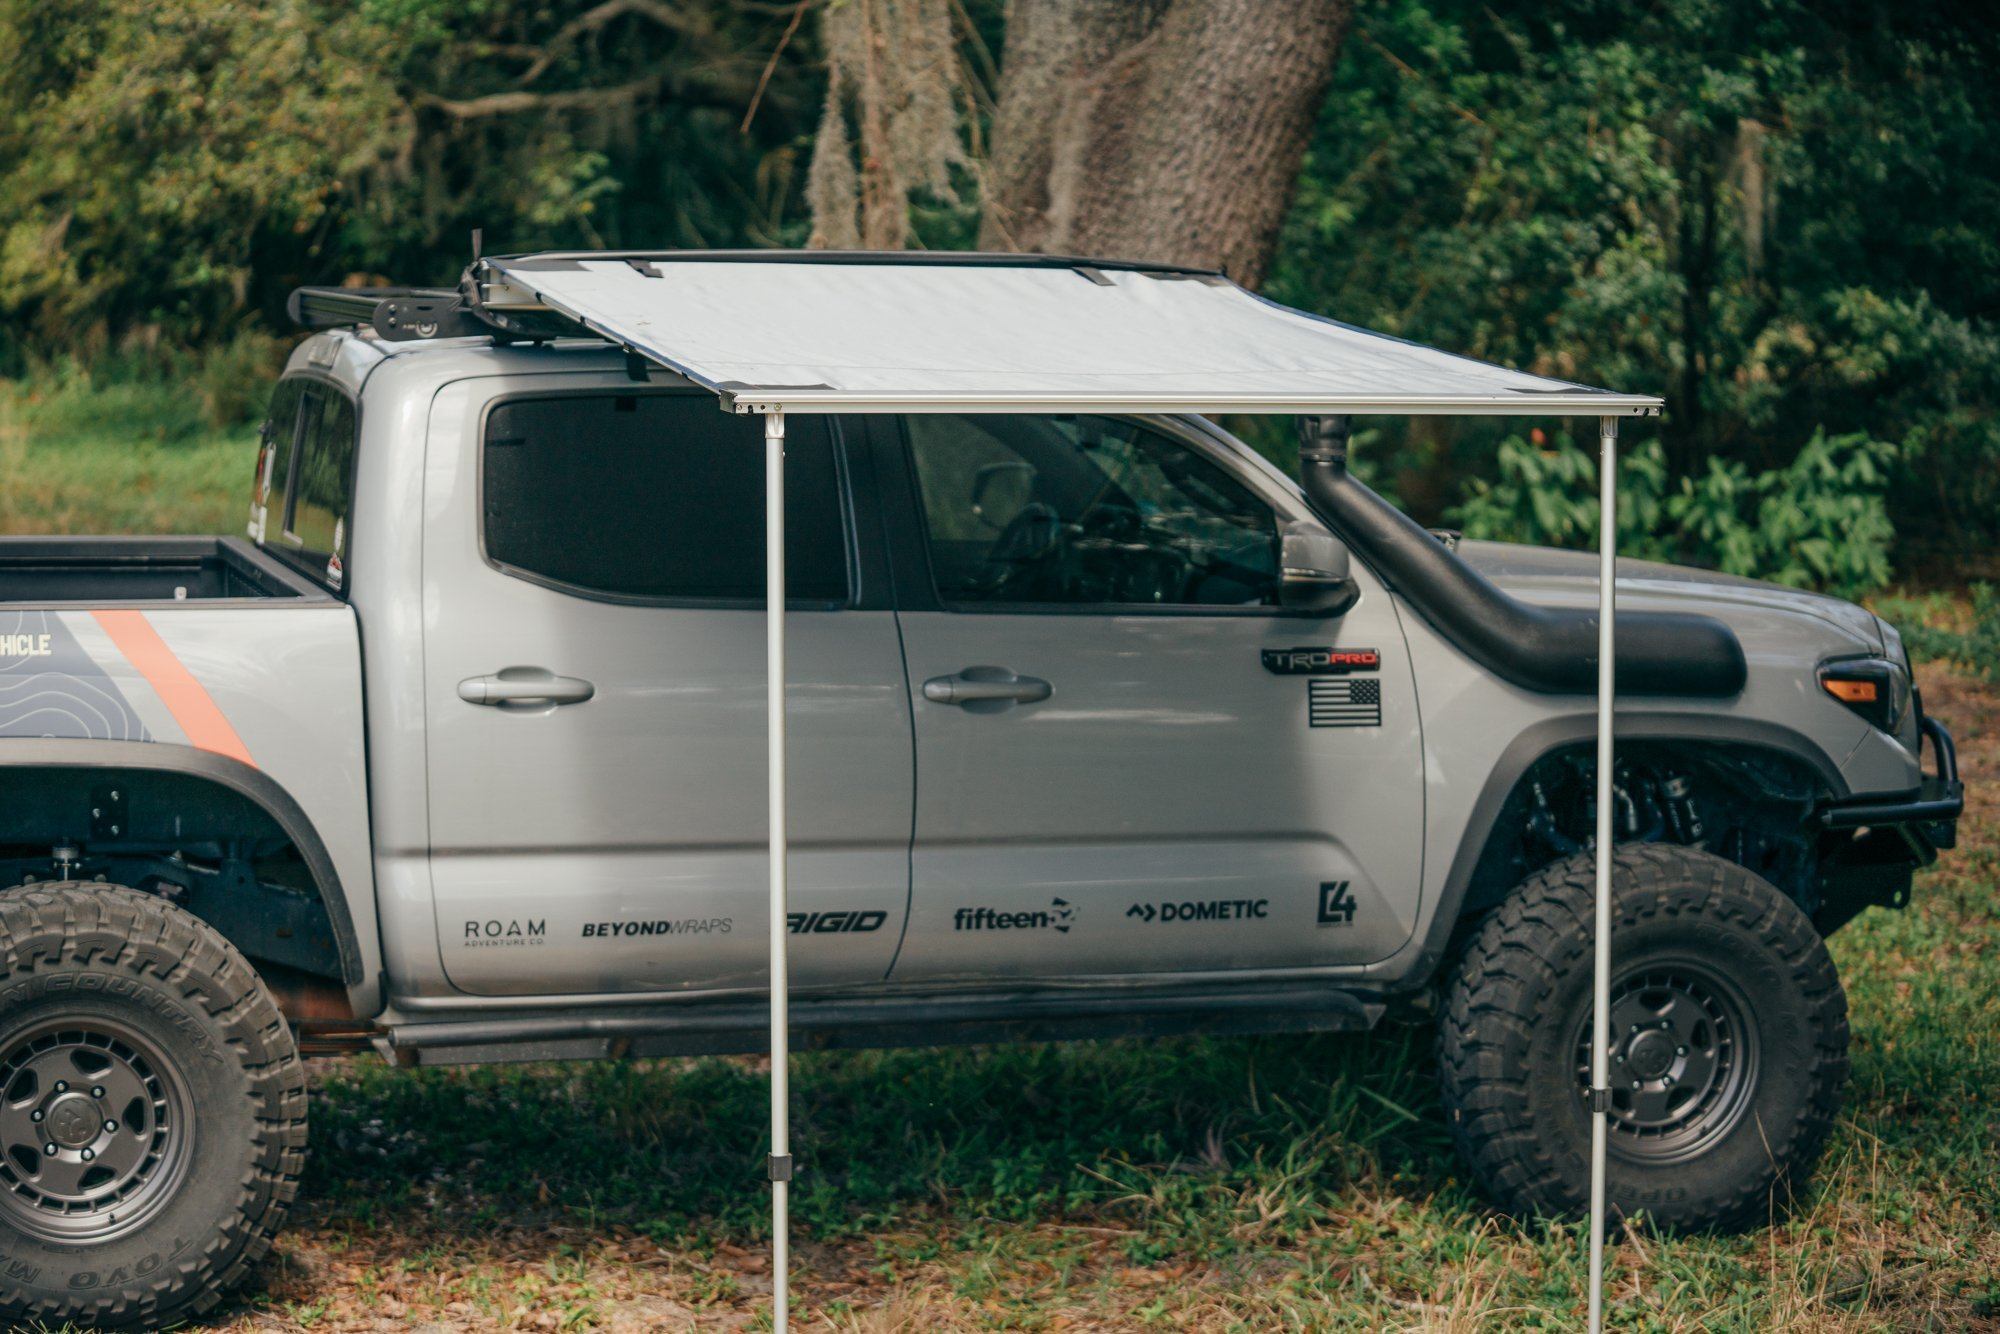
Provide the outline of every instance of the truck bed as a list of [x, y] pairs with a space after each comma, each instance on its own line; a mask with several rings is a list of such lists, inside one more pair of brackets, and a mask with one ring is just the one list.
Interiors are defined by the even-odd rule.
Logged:
[[330, 595], [241, 537], [137, 537], [75, 536], [71, 537], [0, 537], [0, 604], [111, 603], [127, 606], [145, 602], [295, 599], [325, 599]]

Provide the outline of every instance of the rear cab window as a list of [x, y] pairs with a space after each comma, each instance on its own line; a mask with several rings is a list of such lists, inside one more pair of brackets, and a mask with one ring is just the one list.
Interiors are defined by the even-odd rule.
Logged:
[[348, 549], [359, 420], [353, 400], [331, 383], [294, 375], [278, 382], [263, 426], [248, 534], [268, 551], [333, 591], [342, 591], [348, 580]]
[[[592, 393], [503, 400], [488, 413], [481, 453], [481, 535], [486, 560], [513, 576], [595, 600], [660, 605], [694, 604], [760, 606], [765, 595], [763, 427], [759, 419], [721, 413], [711, 395]], [[790, 422], [785, 458], [787, 600], [831, 607], [850, 604], [852, 581], [838, 465], [827, 418], [803, 416]]]

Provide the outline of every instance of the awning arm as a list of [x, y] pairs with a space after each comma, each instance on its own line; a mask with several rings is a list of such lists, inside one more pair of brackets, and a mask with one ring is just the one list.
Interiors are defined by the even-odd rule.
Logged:
[[1591, 1116], [1588, 1328], [1591, 1334], [1602, 1331], [1603, 1270], [1606, 1211], [1606, 1158], [1610, 1099], [1608, 1062], [1611, 962], [1613, 829], [1612, 796], [1614, 756], [1615, 610], [1615, 565], [1617, 545], [1617, 418], [1608, 416], [1601, 419], [1598, 674], [1596, 772], [1596, 826], [1594, 846], [1595, 906], [1590, 1103]]
[[781, 1333], [788, 1329], [789, 1212], [788, 1193], [793, 1170], [789, 1143], [788, 938], [788, 855], [786, 807], [786, 656], [784, 626], [785, 590], [784, 415], [781, 409], [765, 413], [767, 616], [767, 727], [769, 874], [770, 1069], [770, 1128], [769, 1171], [773, 1210], [773, 1329]]

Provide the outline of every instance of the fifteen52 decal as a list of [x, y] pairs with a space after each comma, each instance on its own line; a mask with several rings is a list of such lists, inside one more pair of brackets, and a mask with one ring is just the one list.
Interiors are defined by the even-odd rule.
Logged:
[[1050, 930], [1067, 935], [1075, 923], [1077, 907], [1063, 898], [1054, 897], [1048, 909], [1019, 911], [999, 910], [984, 906], [956, 909], [953, 919], [953, 930], [958, 931]]

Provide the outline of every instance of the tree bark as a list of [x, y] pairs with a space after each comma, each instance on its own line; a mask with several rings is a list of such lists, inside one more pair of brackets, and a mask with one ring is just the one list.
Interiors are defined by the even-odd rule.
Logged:
[[1255, 287], [1266, 275], [1309, 136], [1352, 13], [1351, 0], [1012, 0], [985, 188], [981, 243], [986, 248], [1097, 255], [1218, 268]]

